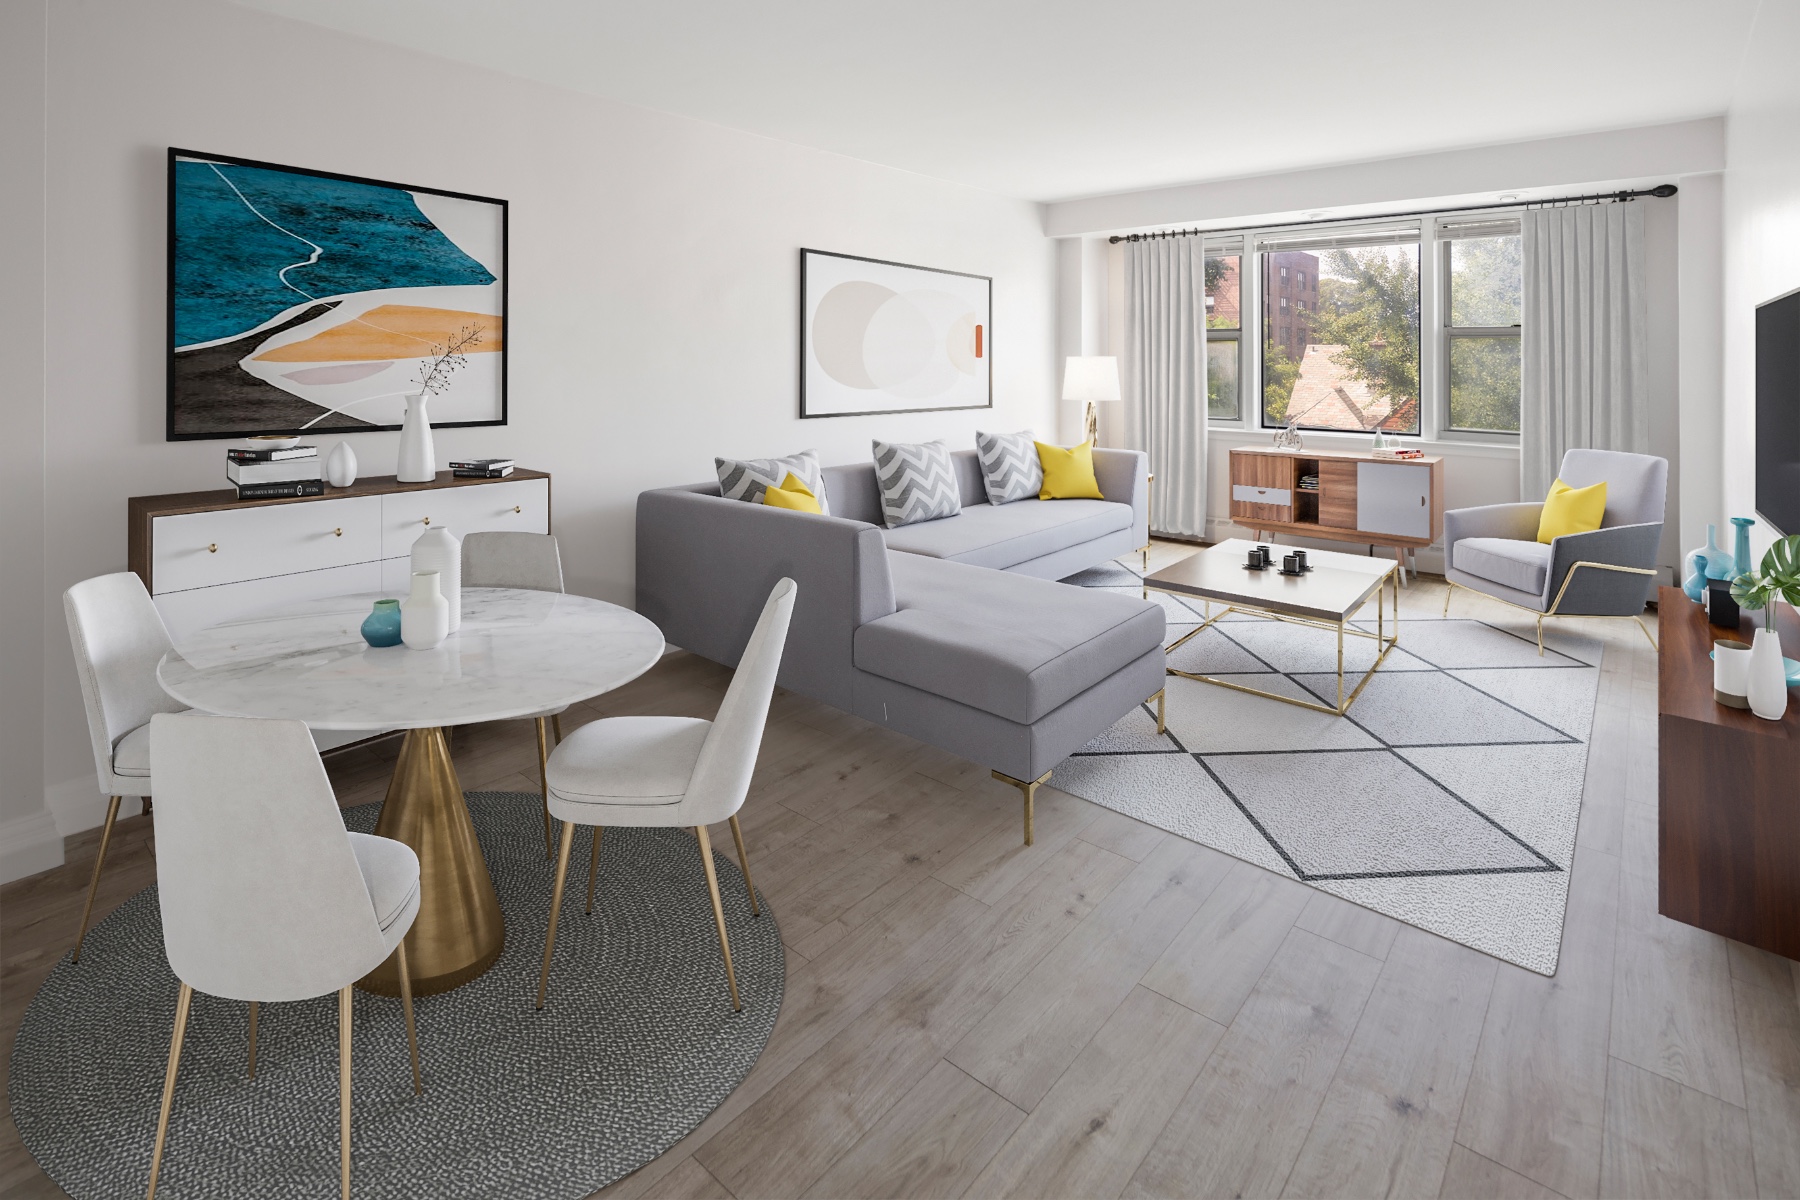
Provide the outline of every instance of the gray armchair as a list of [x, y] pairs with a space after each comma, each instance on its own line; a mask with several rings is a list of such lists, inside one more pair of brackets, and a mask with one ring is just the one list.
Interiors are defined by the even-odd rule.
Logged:
[[1540, 655], [1544, 618], [1559, 616], [1633, 617], [1654, 646], [1656, 642], [1640, 618], [1656, 576], [1655, 559], [1663, 528], [1668, 463], [1661, 457], [1591, 449], [1570, 449], [1563, 459], [1558, 476], [1572, 488], [1607, 482], [1607, 501], [1601, 529], [1556, 538], [1547, 546], [1535, 540], [1543, 502], [1513, 503], [1447, 511], [1444, 524], [1446, 593], [1445, 614], [1455, 585], [1476, 591], [1535, 613]]

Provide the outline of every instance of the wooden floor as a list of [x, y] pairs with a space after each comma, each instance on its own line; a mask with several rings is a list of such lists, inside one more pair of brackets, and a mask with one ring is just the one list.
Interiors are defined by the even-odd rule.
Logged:
[[[602, 1197], [1375, 1196], [1513, 1197], [1800, 1196], [1800, 966], [1657, 916], [1655, 656], [1629, 622], [1587, 621], [1607, 642], [1559, 975], [1543, 978], [1051, 789], [1039, 796], [1036, 845], [1022, 847], [1018, 795], [971, 764], [792, 695], [778, 695], [743, 823], [756, 879], [780, 923], [790, 956], [787, 994], [777, 1031], [749, 1079], [688, 1138]], [[71, 838], [67, 866], [2, 888], [4, 1054], [33, 991], [72, 939], [97, 836]], [[635, 711], [711, 716], [728, 678], [721, 668], [678, 653], [631, 687], [571, 711], [572, 721]], [[465, 730], [455, 751], [465, 787], [536, 790], [535, 744], [526, 723]], [[147, 820], [124, 822], [102, 887], [102, 913], [153, 879]], [[330, 770], [344, 804], [380, 799], [396, 747], [392, 742], [334, 757]], [[35, 1168], [8, 1120], [0, 1140], [0, 1192], [12, 1198], [61, 1195]], [[1443, 585], [1428, 578], [1408, 590], [1407, 607], [1436, 615]], [[320, 1129], [322, 1175], [333, 1170], [335, 1130]], [[1452, 615], [1478, 616], [1484, 602], [1458, 592]]]

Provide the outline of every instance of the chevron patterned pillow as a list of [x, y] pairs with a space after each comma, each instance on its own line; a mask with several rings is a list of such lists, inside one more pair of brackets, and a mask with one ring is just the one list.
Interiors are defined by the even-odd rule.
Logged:
[[1010, 435], [979, 432], [975, 434], [978, 457], [982, 468], [984, 485], [990, 504], [1000, 505], [1037, 496], [1043, 484], [1043, 470], [1031, 431], [1023, 431]]
[[948, 449], [941, 441], [918, 444], [892, 444], [874, 440], [872, 444], [874, 463], [881, 490], [884, 523], [890, 528], [958, 515], [961, 508], [960, 493]]
[[758, 460], [734, 460], [715, 457], [715, 465], [722, 496], [761, 505], [765, 490], [772, 487], [779, 488], [790, 471], [800, 478], [818, 500], [821, 514], [830, 515], [829, 503], [816, 450], [810, 449], [791, 456]]

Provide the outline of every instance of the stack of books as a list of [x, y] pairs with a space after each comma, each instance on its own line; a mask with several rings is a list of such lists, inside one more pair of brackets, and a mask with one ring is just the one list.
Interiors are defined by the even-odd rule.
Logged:
[[232, 448], [227, 450], [227, 477], [236, 486], [240, 500], [323, 496], [324, 484], [317, 446], [297, 445], [286, 449], [259, 450]]
[[449, 465], [455, 478], [501, 478], [511, 474], [515, 468], [515, 460], [508, 458], [488, 458], [475, 460], [451, 461]]

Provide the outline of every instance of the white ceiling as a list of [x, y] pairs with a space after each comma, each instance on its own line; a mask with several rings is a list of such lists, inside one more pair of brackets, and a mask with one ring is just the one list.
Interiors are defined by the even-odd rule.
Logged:
[[1024, 198], [1047, 200], [1714, 115], [1726, 110], [1758, 0], [1459, 0], [1237, 0], [904, 0], [789, 0], [781, 4], [694, 0], [238, 0], [252, 7], [566, 87]]

